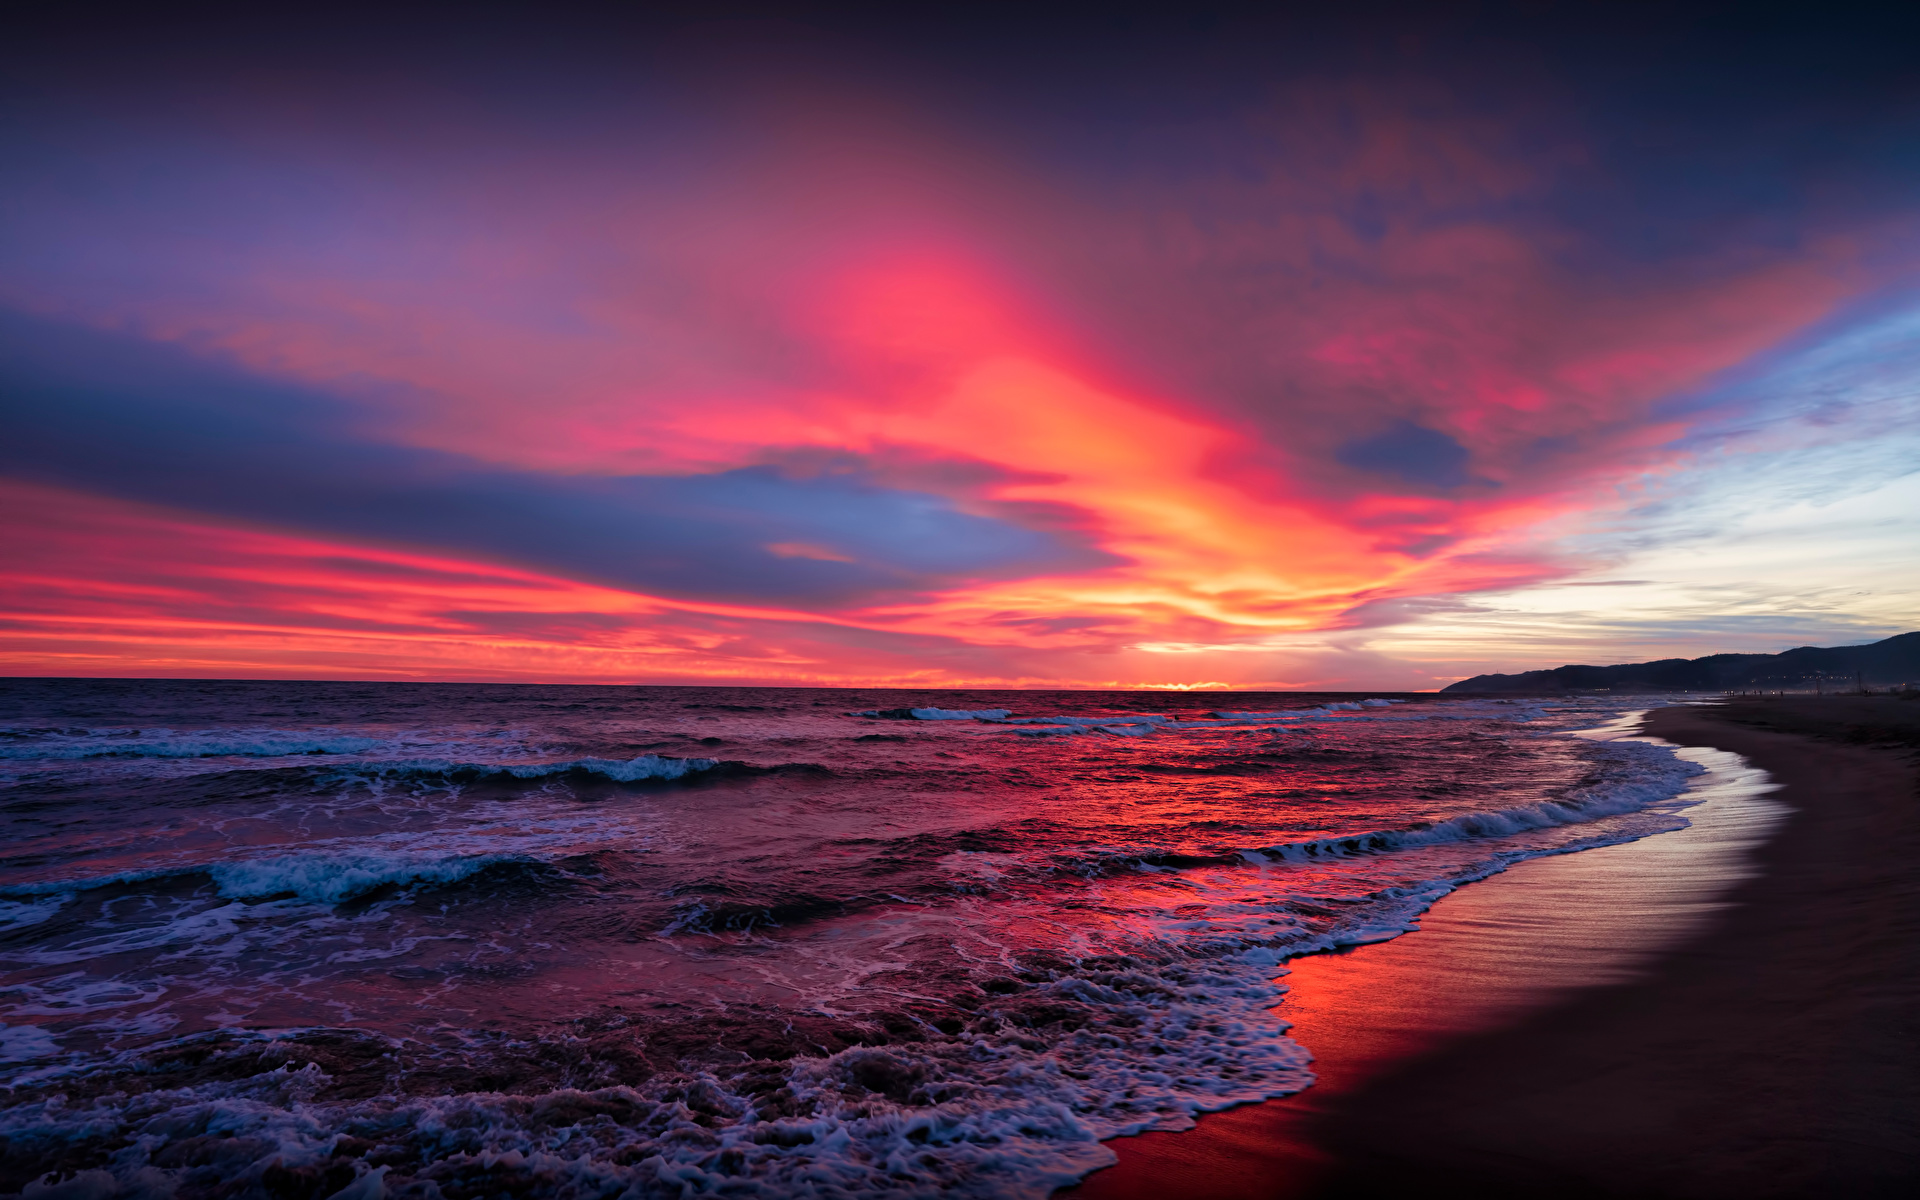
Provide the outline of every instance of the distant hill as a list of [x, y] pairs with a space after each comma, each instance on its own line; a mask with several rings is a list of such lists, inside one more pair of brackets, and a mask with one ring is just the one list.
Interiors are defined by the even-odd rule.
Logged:
[[1897, 684], [1920, 684], [1920, 632], [1908, 632], [1873, 644], [1825, 648], [1803, 647], [1776, 654], [1719, 654], [1691, 660], [1677, 659], [1609, 666], [1570, 665], [1510, 675], [1481, 675], [1446, 686], [1442, 693], [1553, 692], [1600, 690], [1645, 691], [1712, 691], [1760, 689], [1813, 689], [1817, 683], [1830, 687], [1851, 687], [1861, 678], [1869, 686], [1885, 687]]

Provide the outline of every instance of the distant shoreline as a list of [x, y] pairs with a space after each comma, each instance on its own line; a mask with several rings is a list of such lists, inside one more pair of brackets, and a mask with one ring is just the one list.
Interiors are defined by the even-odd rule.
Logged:
[[1745, 694], [1827, 694], [1864, 693], [1870, 688], [1911, 688], [1920, 682], [1920, 631], [1903, 633], [1871, 644], [1836, 647], [1805, 646], [1775, 654], [1721, 653], [1694, 659], [1670, 659], [1607, 666], [1575, 665], [1511, 674], [1478, 675], [1440, 688], [1446, 696], [1531, 694], [1556, 695], [1587, 692]]

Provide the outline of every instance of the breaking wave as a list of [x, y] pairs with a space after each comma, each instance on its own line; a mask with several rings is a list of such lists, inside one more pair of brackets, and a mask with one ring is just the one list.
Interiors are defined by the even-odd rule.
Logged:
[[963, 720], [985, 720], [1006, 718], [1012, 714], [1010, 709], [950, 710], [933, 707], [862, 710], [847, 715], [877, 719], [906, 719], [928, 721]]
[[1594, 744], [1589, 753], [1612, 770], [1611, 777], [1576, 789], [1563, 797], [1500, 809], [1462, 814], [1445, 820], [1301, 841], [1203, 852], [1146, 850], [1102, 852], [1064, 861], [1082, 875], [1136, 867], [1181, 868], [1232, 864], [1304, 863], [1337, 858], [1385, 854], [1431, 846], [1510, 837], [1517, 834], [1587, 823], [1642, 810], [1682, 794], [1691, 778], [1706, 771], [1700, 765], [1674, 756], [1669, 748], [1643, 743], [1619, 741]]
[[103, 731], [28, 731], [11, 731], [0, 739], [0, 758], [58, 760], [112, 757], [191, 758], [214, 757], [282, 757], [306, 755], [363, 754], [380, 747], [380, 740], [364, 736], [316, 731], [249, 731], [177, 733], [159, 730], [147, 735], [137, 730]]
[[1290, 861], [1304, 861], [1332, 856], [1388, 852], [1443, 843], [1512, 836], [1519, 833], [1590, 822], [1647, 808], [1681, 794], [1690, 778], [1705, 772], [1706, 767], [1674, 756], [1669, 748], [1634, 742], [1612, 742], [1597, 744], [1591, 753], [1622, 769], [1624, 776], [1578, 789], [1563, 798], [1491, 811], [1463, 814], [1443, 821], [1387, 831], [1279, 845], [1252, 852]]
[[[1209, 962], [1114, 958], [1018, 964], [948, 1015], [878, 1014], [861, 1028], [807, 1029], [806, 1036], [856, 1045], [797, 1053], [771, 1046], [749, 1062], [667, 1062], [658, 1074], [615, 1085], [344, 1099], [328, 1093], [353, 1065], [287, 1046], [271, 1070], [256, 1044], [230, 1057], [257, 1070], [239, 1079], [74, 1100], [56, 1086], [0, 1115], [12, 1157], [33, 1174], [91, 1144], [125, 1146], [111, 1164], [74, 1181], [110, 1194], [143, 1177], [168, 1192], [186, 1163], [176, 1147], [210, 1144], [225, 1190], [306, 1184], [304, 1194], [376, 1195], [427, 1184], [427, 1194], [532, 1194], [564, 1197], [701, 1195], [1042, 1197], [1115, 1159], [1101, 1139], [1152, 1128], [1184, 1129], [1198, 1113], [1298, 1091], [1312, 1082], [1307, 1051], [1279, 1033], [1266, 1011], [1280, 999], [1270, 955]], [[653, 1030], [615, 1028], [599, 1042], [645, 1047]], [[510, 1047], [500, 1065], [466, 1072], [481, 1077], [514, 1072]]]
[[210, 867], [207, 872], [223, 896], [240, 899], [262, 898], [289, 894], [314, 903], [336, 904], [391, 886], [440, 886], [462, 881], [492, 865], [536, 861], [527, 856], [504, 854], [445, 856], [365, 853], [330, 856], [287, 855]]
[[448, 778], [470, 780], [490, 778], [541, 779], [577, 774], [598, 776], [618, 782], [672, 781], [720, 767], [720, 760], [701, 758], [672, 758], [650, 754], [624, 760], [589, 757], [557, 762], [531, 763], [483, 763], [425, 759], [355, 764], [347, 769], [351, 774], [382, 778]]
[[[539, 856], [513, 853], [439, 855], [402, 851], [367, 851], [339, 853], [291, 854], [212, 864], [195, 864], [71, 880], [34, 883], [0, 889], [0, 896], [50, 898], [119, 885], [204, 876], [212, 881], [221, 897], [250, 900], [287, 896], [318, 904], [337, 904], [389, 887], [441, 886], [460, 882], [491, 866], [502, 864], [531, 864], [543, 861]], [[14, 903], [21, 924], [45, 919], [40, 910]]]
[[1357, 702], [1331, 702], [1307, 709], [1266, 712], [1213, 711], [1202, 718], [1179, 719], [1166, 714], [1143, 714], [1133, 713], [1097, 716], [1057, 715], [1014, 717], [1008, 709], [954, 710], [935, 708], [910, 708], [863, 710], [846, 715], [874, 719], [909, 719], [925, 721], [971, 721], [988, 724], [1028, 727], [1014, 731], [1025, 737], [1047, 737], [1092, 734], [1126, 737], [1146, 737], [1158, 732], [1241, 726], [1277, 720], [1311, 720], [1341, 713], [1380, 710], [1405, 702], [1400, 700], [1370, 699]]

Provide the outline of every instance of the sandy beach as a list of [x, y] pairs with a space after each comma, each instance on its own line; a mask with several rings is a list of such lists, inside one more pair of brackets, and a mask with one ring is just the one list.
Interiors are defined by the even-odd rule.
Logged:
[[[1320, 1084], [1297, 1096], [1206, 1117], [1196, 1130], [1114, 1141], [1121, 1162], [1070, 1194], [1087, 1198], [1365, 1196], [1439, 1187], [1481, 1195], [1856, 1196], [1902, 1192], [1920, 1164], [1915, 1131], [1915, 1000], [1920, 997], [1920, 888], [1912, 871], [1920, 843], [1913, 747], [1920, 742], [1920, 704], [1828, 696], [1655, 710], [1646, 732], [1697, 750], [1726, 793], [1693, 811], [1693, 828], [1620, 846], [1530, 862], [1443, 899], [1413, 936], [1347, 953], [1296, 960], [1283, 1013], [1315, 1055]], [[1740, 781], [1737, 761], [1735, 753], [1781, 786], [1769, 796]]]

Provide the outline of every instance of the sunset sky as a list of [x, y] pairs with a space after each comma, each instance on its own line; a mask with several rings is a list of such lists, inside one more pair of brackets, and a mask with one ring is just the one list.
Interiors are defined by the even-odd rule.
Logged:
[[743, 8], [641, 18], [243, 18], [138, 27], [38, 26], [6, 49], [0, 204], [0, 674], [879, 685], [1433, 688], [1474, 672], [1870, 641], [1920, 625], [1920, 102], [1911, 19], [1787, 9], [1484, 6], [1445, 17], [1364, 5], [1339, 24], [1293, 14], [1042, 23], [980, 9], [964, 22]]

